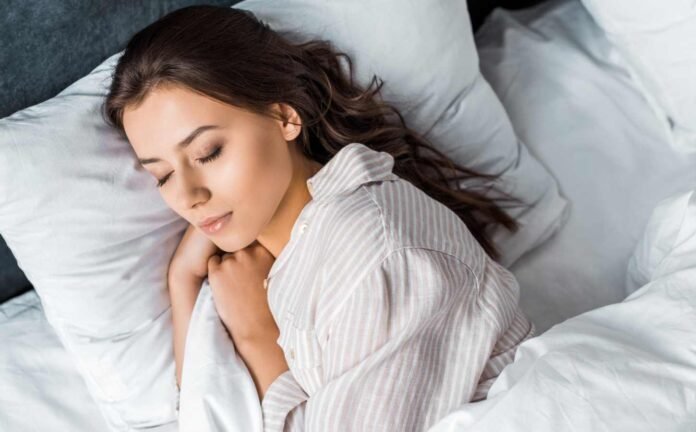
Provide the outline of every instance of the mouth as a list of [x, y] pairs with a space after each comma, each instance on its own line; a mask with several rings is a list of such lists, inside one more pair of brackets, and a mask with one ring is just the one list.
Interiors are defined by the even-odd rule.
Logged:
[[233, 212], [228, 212], [228, 213], [199, 225], [202, 231], [203, 231], [207, 234], [214, 234], [220, 230], [227, 222], [230, 218]]

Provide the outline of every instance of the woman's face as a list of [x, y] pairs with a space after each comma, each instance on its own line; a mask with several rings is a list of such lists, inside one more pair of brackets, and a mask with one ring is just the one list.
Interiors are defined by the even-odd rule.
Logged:
[[154, 176], [153, 186], [157, 185], [167, 205], [196, 227], [205, 219], [233, 212], [219, 231], [209, 234], [197, 228], [221, 249], [230, 252], [244, 248], [255, 240], [275, 214], [290, 184], [297, 155], [294, 140], [300, 132], [300, 119], [295, 110], [284, 104], [274, 104], [272, 108], [286, 115], [289, 123], [252, 113], [181, 87], [170, 86], [153, 89], [139, 106], [124, 110], [123, 122], [127, 137], [141, 163]]

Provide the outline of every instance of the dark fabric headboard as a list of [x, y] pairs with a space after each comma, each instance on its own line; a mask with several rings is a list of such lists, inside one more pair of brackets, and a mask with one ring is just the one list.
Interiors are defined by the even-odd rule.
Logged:
[[[87, 74], [109, 56], [123, 49], [131, 35], [170, 11], [193, 4], [235, 5], [239, 0], [200, 1], [182, 0], [115, 1], [105, 0], [1, 0], [0, 5], [0, 118], [53, 97], [73, 82]], [[0, 303], [32, 288], [5, 243], [0, 236]], [[468, 0], [473, 25], [475, 30], [494, 7], [520, 8], [540, 2], [540, 0]]]

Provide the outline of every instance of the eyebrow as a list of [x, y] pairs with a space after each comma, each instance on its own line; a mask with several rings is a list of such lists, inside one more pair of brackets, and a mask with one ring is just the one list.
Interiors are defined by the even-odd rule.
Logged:
[[[178, 148], [183, 149], [187, 147], [196, 137], [206, 131], [219, 128], [219, 125], [205, 125], [197, 128], [193, 131], [184, 139], [175, 146]], [[139, 162], [143, 165], [149, 164], [161, 161], [161, 159], [157, 158], [146, 158], [142, 159], [138, 158]]]

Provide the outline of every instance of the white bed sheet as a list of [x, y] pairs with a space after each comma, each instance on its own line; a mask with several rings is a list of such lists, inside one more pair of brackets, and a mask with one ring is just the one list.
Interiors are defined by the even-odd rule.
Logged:
[[54, 432], [77, 431], [106, 431], [107, 427], [98, 408], [89, 394], [86, 386], [74, 363], [58, 340], [57, 336], [46, 320], [41, 303], [33, 289], [0, 305], [0, 342], [2, 346], [0, 353], [0, 432]]
[[626, 69], [625, 62], [578, 0], [546, 2], [532, 9], [516, 11], [495, 10], [477, 33], [476, 38], [482, 71], [506, 108], [516, 131], [529, 148], [559, 181], [562, 193], [571, 201], [570, 217], [563, 228], [553, 238], [523, 257], [510, 268], [521, 284], [521, 305], [535, 323], [539, 334], [563, 320], [595, 308], [620, 301], [625, 297], [625, 278], [628, 259], [643, 231], [651, 211], [660, 200], [696, 187], [696, 153], [689, 154], [678, 151]]

